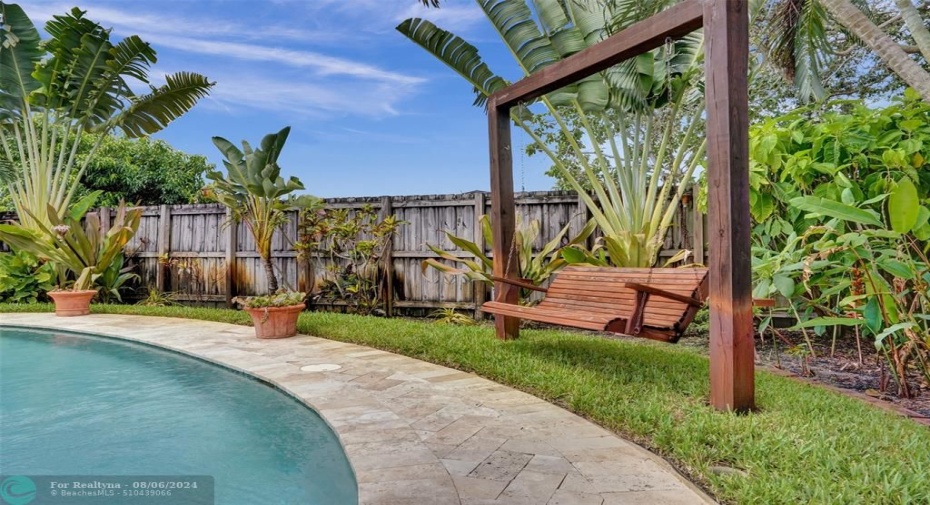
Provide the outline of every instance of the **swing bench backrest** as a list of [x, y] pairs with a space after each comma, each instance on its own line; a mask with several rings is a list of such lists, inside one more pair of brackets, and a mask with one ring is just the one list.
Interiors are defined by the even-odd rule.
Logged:
[[[486, 302], [482, 308], [485, 312], [560, 325], [632, 335], [673, 343], [678, 341], [707, 297], [707, 268], [626, 268], [569, 266], [558, 272], [548, 288], [535, 288], [547, 294], [537, 306], [527, 307], [497, 302]], [[524, 283], [505, 281], [525, 287]]]

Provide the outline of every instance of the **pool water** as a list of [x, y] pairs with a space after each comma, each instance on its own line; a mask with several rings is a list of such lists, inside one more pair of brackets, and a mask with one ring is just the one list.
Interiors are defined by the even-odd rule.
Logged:
[[280, 391], [238, 373], [179, 354], [119, 340], [55, 332], [0, 328], [0, 474], [43, 475], [203, 475], [214, 476], [216, 504], [357, 504], [356, 480], [337, 437], [315, 412]]

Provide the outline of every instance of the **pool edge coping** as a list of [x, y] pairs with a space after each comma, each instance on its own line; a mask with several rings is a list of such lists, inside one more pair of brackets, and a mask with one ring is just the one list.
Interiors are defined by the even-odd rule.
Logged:
[[[251, 327], [235, 324], [176, 317], [115, 314], [93, 314], [76, 318], [56, 318], [52, 313], [31, 312], [27, 313], [3, 313], [7, 315], [24, 317], [41, 315], [48, 320], [42, 322], [20, 321], [12, 322], [0, 321], [0, 327], [61, 331], [120, 340], [175, 353], [207, 363], [244, 376], [280, 391], [316, 413], [336, 436], [346, 456], [358, 486], [359, 503], [369, 503], [363, 500], [363, 489], [372, 488], [383, 481], [371, 481], [360, 479], [360, 475], [367, 475], [378, 470], [359, 470], [356, 459], [358, 455], [351, 454], [344, 436], [347, 432], [312, 401], [312, 397], [294, 390], [270, 376], [193, 350], [181, 348], [171, 343], [161, 342], [137, 335], [129, 336], [108, 329], [73, 327], [66, 324], [62, 327], [54, 323], [89, 322], [87, 318], [97, 316], [101, 324], [113, 323], [112, 319], [120, 320], [131, 319], [156, 319], [203, 326], [218, 326], [251, 333]], [[632, 441], [598, 426], [602, 430], [630, 446], [646, 460], [658, 465], [703, 503], [717, 503], [709, 494], [689, 479], [665, 459]], [[451, 374], [465, 374], [520, 394], [531, 395], [476, 375], [398, 354], [362, 345], [347, 343], [315, 336], [301, 334], [297, 337], [306, 337], [366, 351], [374, 351], [447, 371]], [[596, 426], [590, 421], [559, 406], [538, 398], [533, 397], [551, 408], [565, 413], [584, 423]], [[252, 336], [246, 341], [265, 342], [286, 342], [294, 339], [284, 339], [276, 341], [260, 340]], [[462, 503], [461, 491], [454, 487], [459, 499], [454, 503]], [[424, 503], [438, 503], [431, 496]], [[450, 472], [448, 476], [452, 482], [455, 476]], [[132, 331], [121, 327], [120, 331]]]

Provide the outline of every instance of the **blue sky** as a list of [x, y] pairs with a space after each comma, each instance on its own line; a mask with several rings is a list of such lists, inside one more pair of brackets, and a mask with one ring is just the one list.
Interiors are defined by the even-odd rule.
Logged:
[[[88, 12], [88, 17], [112, 29], [117, 40], [135, 33], [153, 45], [160, 61], [152, 68], [157, 85], [164, 74], [184, 70], [202, 73], [217, 82], [211, 97], [198, 104], [195, 109], [156, 135], [182, 151], [205, 155], [220, 166], [220, 156], [210, 140], [216, 134], [237, 143], [244, 139], [256, 144], [262, 136], [290, 124], [292, 130], [280, 161], [284, 175], [298, 175], [310, 193], [323, 197], [453, 193], [489, 188], [486, 115], [474, 105], [471, 86], [431, 55], [393, 29], [407, 17], [425, 17], [475, 43], [493, 70], [512, 80], [521, 77], [513, 59], [473, 0], [444, 0], [441, 9], [423, 9], [416, 0], [359, 0], [191, 1], [176, 0], [118, 1], [89, 0], [78, 3], [43, 1], [21, 4], [39, 27], [53, 14], [63, 13], [75, 5]], [[543, 174], [546, 160], [515, 157], [515, 187], [530, 190], [549, 189], [554, 182]], [[524, 132], [514, 129], [514, 147], [530, 142]]]

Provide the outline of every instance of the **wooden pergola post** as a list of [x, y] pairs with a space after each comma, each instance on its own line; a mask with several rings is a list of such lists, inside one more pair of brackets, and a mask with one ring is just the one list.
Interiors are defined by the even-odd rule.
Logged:
[[751, 280], [748, 143], [748, 6], [745, 0], [713, 0], [705, 3], [705, 52], [708, 176], [708, 234], [712, 244], [709, 249], [710, 357], [711, 404], [719, 410], [745, 411], [754, 408], [754, 353]]
[[[520, 274], [517, 256], [512, 254], [515, 229], [515, 207], [513, 179], [509, 106], [500, 107], [492, 97], [488, 105], [491, 185], [491, 221], [494, 242], [492, 246], [493, 274], [497, 277], [519, 278]], [[516, 339], [519, 335], [519, 319], [511, 317], [496, 315], [494, 319], [497, 335], [500, 339]], [[519, 301], [519, 287], [496, 281], [494, 287], [494, 300], [516, 305]]]
[[[489, 97], [489, 127], [494, 276], [517, 279], [520, 274], [516, 258], [511, 255], [515, 218], [509, 113], [512, 107], [525, 103], [664, 44], [670, 39], [678, 39], [703, 26], [705, 30], [705, 56], [707, 108], [709, 240], [711, 244], [709, 263], [711, 321], [710, 331], [711, 405], [720, 410], [747, 411], [754, 407], [754, 355], [751, 287], [748, 182], [748, 0], [686, 0], [555, 64], [548, 66]], [[495, 315], [497, 336], [503, 339], [517, 338], [519, 332], [519, 318]], [[496, 281], [494, 300], [515, 305], [518, 300], [518, 288]]]

